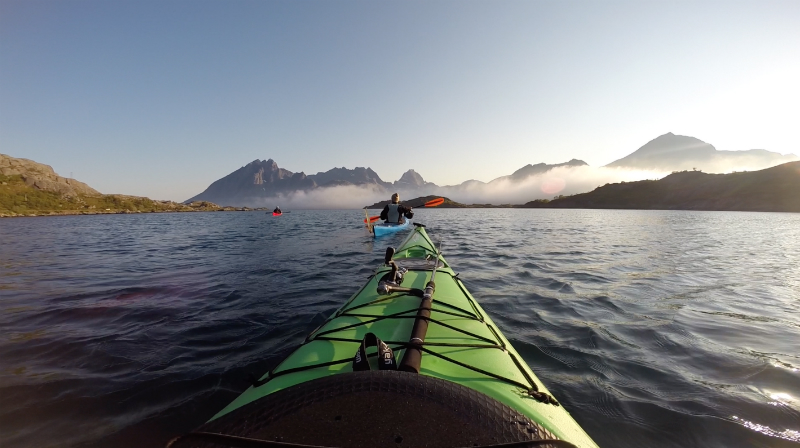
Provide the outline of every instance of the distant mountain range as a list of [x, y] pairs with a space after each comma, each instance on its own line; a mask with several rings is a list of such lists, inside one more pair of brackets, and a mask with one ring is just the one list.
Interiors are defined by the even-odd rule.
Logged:
[[[681, 152], [689, 160], [698, 161], [724, 162], [726, 153], [693, 138], [668, 134], [652, 141], [629, 156], [613, 163], [613, 167], [590, 168], [580, 159], [553, 165], [543, 164], [527, 165], [507, 176], [502, 176], [487, 183], [471, 180], [458, 185], [441, 187], [426, 181], [413, 170], [409, 170], [393, 183], [385, 182], [370, 168], [338, 168], [308, 176], [279, 168], [273, 160], [255, 161], [215, 182], [202, 194], [184, 204], [123, 195], [104, 195], [81, 182], [59, 176], [51, 167], [33, 161], [0, 154], [0, 217], [64, 214], [127, 213], [182, 211], [248, 210], [242, 205], [280, 196], [288, 199], [298, 192], [303, 196], [321, 195], [327, 208], [343, 208], [360, 207], [359, 200], [379, 200], [372, 207], [382, 207], [388, 197], [388, 191], [401, 191], [404, 199], [415, 197], [414, 192], [427, 191], [416, 201], [420, 203], [445, 195], [446, 201], [439, 207], [499, 207], [721, 210], [800, 212], [800, 161], [789, 162], [757, 171], [709, 174], [693, 170], [676, 171], [660, 180], [614, 181], [600, 187], [558, 194], [552, 199], [541, 197], [555, 184], [553, 191], [566, 192], [565, 184], [574, 178], [591, 177], [599, 170], [624, 173], [628, 169], [658, 166], [661, 173], [687, 160], [674, 155]], [[510, 190], [527, 199], [519, 201], [499, 202], [449, 198], [447, 192], [463, 196], [468, 192], [506, 192]], [[730, 158], [740, 163], [745, 156], [750, 167], [755, 162], [768, 164], [787, 158], [797, 159], [795, 155], [781, 156], [764, 150], [734, 152]], [[595, 176], [587, 182], [595, 182], [600, 178]], [[417, 205], [412, 198], [407, 204]], [[212, 202], [229, 206], [221, 207]]]
[[[470, 180], [451, 186], [440, 186], [426, 181], [413, 169], [404, 173], [398, 181], [386, 182], [371, 168], [337, 168], [311, 175], [302, 172], [296, 173], [280, 168], [273, 159], [264, 161], [256, 160], [214, 182], [204, 191], [184, 202], [204, 201], [237, 206], [261, 206], [268, 199], [290, 195], [295, 192], [306, 192], [338, 186], [359, 186], [384, 196], [396, 190], [406, 197], [437, 195], [488, 201], [489, 193], [504, 189], [517, 191], [511, 198], [541, 196], [552, 192], [571, 193], [585, 192], [591, 188], [584, 182], [575, 181], [567, 185], [562, 178], [553, 179], [555, 186], [549, 189], [542, 177], [559, 170], [589, 167], [584, 161], [574, 159], [560, 164], [529, 164], [509, 175], [500, 177], [489, 182]], [[655, 171], [661, 173], [695, 169], [713, 172], [723, 172], [739, 169], [762, 169], [798, 159], [796, 155], [784, 155], [760, 149], [744, 151], [718, 151], [711, 145], [695, 138], [667, 133], [649, 142], [629, 155], [605, 166], [606, 168]]]
[[451, 194], [463, 190], [497, 185], [504, 182], [517, 183], [525, 180], [531, 176], [538, 175], [559, 167], [571, 167], [588, 166], [585, 162], [573, 159], [569, 162], [549, 165], [542, 163], [526, 166], [507, 176], [503, 176], [487, 183], [471, 179], [455, 186], [439, 186], [434, 183], [427, 182], [413, 169], [406, 171], [399, 180], [392, 183], [383, 181], [378, 174], [370, 168], [358, 167], [354, 169], [336, 168], [313, 175], [306, 175], [302, 172], [294, 173], [279, 167], [275, 161], [271, 159], [264, 161], [256, 160], [211, 184], [204, 192], [189, 199], [185, 203], [197, 201], [207, 201], [220, 204], [257, 205], [261, 199], [272, 198], [287, 193], [342, 186], [359, 186], [373, 189], [382, 194], [398, 191], [405, 196], [426, 192], [432, 194]]

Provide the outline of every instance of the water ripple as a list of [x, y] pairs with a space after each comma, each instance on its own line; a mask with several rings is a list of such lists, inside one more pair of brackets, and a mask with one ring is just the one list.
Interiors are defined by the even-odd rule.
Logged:
[[[280, 360], [356, 290], [379, 264], [387, 245], [397, 245], [403, 235], [373, 241], [360, 226], [362, 211], [296, 211], [276, 219], [259, 212], [89, 216], [0, 220], [0, 327], [0, 429], [4, 447], [125, 447], [160, 446], [172, 436], [195, 428], [247, 387], [249, 374], [261, 375]], [[797, 446], [800, 425], [800, 322], [800, 216], [794, 214], [583, 210], [424, 210], [416, 213], [437, 241], [442, 236], [445, 255], [469, 288], [539, 377], [600, 445], [664, 447]]]

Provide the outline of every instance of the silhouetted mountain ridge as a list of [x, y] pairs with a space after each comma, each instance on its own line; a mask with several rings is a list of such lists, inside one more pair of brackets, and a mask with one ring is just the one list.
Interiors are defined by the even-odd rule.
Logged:
[[422, 176], [412, 169], [410, 169], [404, 173], [399, 180], [394, 182], [391, 186], [397, 189], [408, 189], [431, 188], [439, 187], [435, 184], [424, 180]]
[[343, 168], [334, 168], [325, 172], [319, 172], [315, 175], [309, 175], [308, 178], [314, 181], [317, 186], [342, 185], [350, 184], [355, 185], [371, 184], [380, 185], [388, 188], [392, 183], [384, 182], [377, 173], [370, 168], [358, 167], [351, 169]]
[[586, 162], [577, 159], [573, 159], [568, 162], [549, 165], [544, 163], [540, 163], [533, 165], [529, 164], [516, 171], [509, 176], [504, 176], [494, 180], [492, 182], [503, 179], [507, 179], [515, 181], [520, 181], [526, 179], [530, 176], [544, 173], [558, 167], [568, 167], [589, 166]]
[[313, 189], [318, 185], [302, 172], [295, 173], [278, 167], [277, 163], [271, 159], [262, 161], [257, 159], [241, 168], [214, 182], [203, 192], [185, 201], [187, 204], [196, 201], [207, 201], [225, 205], [241, 203], [247, 204], [252, 198], [272, 196], [284, 192]]
[[[585, 191], [590, 187], [581, 181], [587, 173], [572, 172], [573, 180], [568, 185], [561, 177], [566, 175], [564, 171], [555, 171], [547, 187], [542, 184], [545, 175], [554, 170], [588, 167], [587, 163], [581, 160], [573, 159], [565, 163], [551, 164], [539, 163], [526, 165], [509, 175], [499, 177], [488, 182], [469, 180], [456, 185], [440, 186], [426, 180], [412, 168], [407, 171], [395, 182], [386, 182], [370, 167], [337, 168], [311, 175], [302, 172], [295, 173], [279, 167], [273, 159], [262, 161], [257, 159], [211, 184], [206, 190], [185, 202], [203, 200], [226, 205], [261, 206], [264, 199], [325, 188], [352, 186], [365, 187], [363, 191], [383, 195], [397, 191], [408, 197], [431, 195], [449, 196], [463, 200], [467, 197], [482, 199], [488, 202], [500, 191], [513, 191], [516, 198], [530, 189], [532, 197], [540, 197], [544, 191], [560, 191], [567, 194]], [[611, 168], [623, 168], [663, 172], [698, 169], [708, 172], [727, 172], [733, 170], [751, 170], [760, 169], [799, 159], [793, 154], [783, 155], [765, 150], [731, 151], [719, 151], [711, 145], [697, 138], [667, 133], [652, 140], [629, 155], [605, 166]], [[533, 182], [525, 183], [529, 179], [537, 179]]]
[[[302, 172], [295, 173], [279, 167], [273, 159], [261, 160], [257, 159], [211, 184], [206, 190], [184, 202], [205, 201], [228, 205], [255, 205], [261, 199], [272, 197], [297, 191], [308, 191], [313, 189], [352, 185], [373, 187], [384, 193], [399, 191], [411, 194], [428, 193], [469, 188], [488, 184], [474, 180], [466, 181], [459, 185], [442, 187], [427, 181], [413, 169], [406, 171], [399, 180], [392, 183], [383, 181], [377, 173], [370, 168], [358, 167], [351, 169], [345, 167], [333, 169], [313, 175], [306, 175]], [[492, 180], [489, 184], [504, 180], [519, 182], [530, 176], [544, 173], [556, 167], [571, 166], [587, 166], [585, 162], [574, 159], [565, 163], [549, 165], [542, 163], [526, 166], [509, 175]]]
[[760, 171], [723, 174], [709, 174], [698, 171], [688, 171], [676, 172], [662, 179], [608, 184], [589, 192], [556, 199], [551, 201], [539, 200], [526, 203], [523, 207], [540, 208], [636, 209], [671, 210], [744, 211], [777, 212], [800, 212], [800, 161], [787, 163]]
[[760, 169], [799, 159], [793, 154], [784, 155], [760, 149], [756, 149], [744, 151], [719, 151], [714, 146], [694, 137], [676, 135], [670, 132], [652, 140], [628, 156], [610, 163], [605, 167], [619, 167], [666, 172], [674, 171], [698, 169], [708, 172], [723, 172], [740, 169]]

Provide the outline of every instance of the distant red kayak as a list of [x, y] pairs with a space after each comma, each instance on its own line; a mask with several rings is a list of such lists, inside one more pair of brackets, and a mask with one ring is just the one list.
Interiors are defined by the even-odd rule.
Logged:
[[275, 216], [281, 216], [282, 214], [282, 212], [280, 213], [273, 212], [272, 215]]

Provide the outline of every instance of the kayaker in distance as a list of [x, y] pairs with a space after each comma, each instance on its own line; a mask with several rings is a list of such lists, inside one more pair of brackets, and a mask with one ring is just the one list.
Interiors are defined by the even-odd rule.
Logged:
[[404, 223], [404, 217], [409, 219], [413, 218], [413, 213], [412, 208], [400, 204], [400, 198], [398, 193], [394, 193], [391, 197], [391, 204], [387, 204], [382, 211], [380, 215], [380, 219], [383, 219], [385, 223]]
[[278, 214], [282, 213], [280, 208], [278, 207], [276, 207], [273, 211], [273, 213], [277, 213]]

